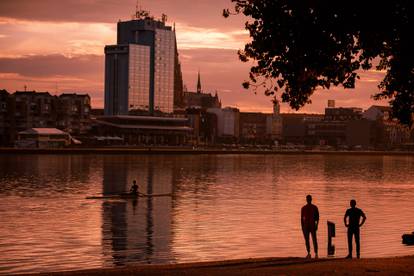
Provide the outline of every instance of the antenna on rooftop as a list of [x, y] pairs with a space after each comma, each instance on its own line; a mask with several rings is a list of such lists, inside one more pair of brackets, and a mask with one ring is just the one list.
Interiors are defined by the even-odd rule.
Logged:
[[162, 16], [162, 22], [165, 24], [166, 23], [168, 18], [166, 14], [163, 13]]
[[139, 5], [138, 0], [136, 2], [136, 8], [135, 13], [132, 17], [134, 18], [132, 19], [145, 19], [150, 17], [150, 15], [148, 11], [143, 10], [141, 6]]

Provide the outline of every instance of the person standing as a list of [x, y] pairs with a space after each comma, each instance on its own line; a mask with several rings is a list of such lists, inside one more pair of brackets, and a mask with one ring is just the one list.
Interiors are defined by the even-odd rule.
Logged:
[[[352, 238], [354, 235], [356, 247], [356, 253], [358, 260], [360, 257], [360, 227], [365, 223], [366, 219], [364, 212], [360, 209], [356, 207], [356, 202], [353, 198], [350, 202], [351, 208], [347, 209], [344, 218], [344, 225], [348, 228], [347, 232], [348, 246], [348, 255], [346, 258], [352, 259]], [[362, 216], [362, 221], [360, 220]]]
[[315, 258], [318, 258], [318, 248], [317, 237], [316, 232], [318, 228], [319, 218], [319, 212], [317, 206], [312, 204], [312, 196], [307, 194], [306, 198], [307, 204], [301, 208], [301, 225], [303, 234], [305, 239], [305, 243], [307, 251], [307, 255], [306, 258], [311, 258], [309, 236], [312, 236], [313, 245], [315, 254]]

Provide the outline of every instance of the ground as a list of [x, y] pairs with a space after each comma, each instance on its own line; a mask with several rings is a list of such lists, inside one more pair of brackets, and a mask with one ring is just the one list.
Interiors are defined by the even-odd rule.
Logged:
[[42, 275], [145, 275], [222, 275], [326, 275], [414, 275], [414, 256], [401, 257], [352, 260], [332, 258], [323, 258], [316, 260], [310, 260], [302, 258], [272, 258], [250, 259], [215, 262], [181, 264], [167, 265], [139, 265], [120, 268], [102, 269], [51, 273]]

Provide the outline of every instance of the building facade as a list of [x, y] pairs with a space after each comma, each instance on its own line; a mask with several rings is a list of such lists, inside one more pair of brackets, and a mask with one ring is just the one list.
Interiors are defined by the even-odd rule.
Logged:
[[232, 143], [238, 143], [240, 136], [240, 129], [239, 125], [240, 119], [240, 113], [239, 109], [230, 107], [223, 108], [211, 108], [207, 109], [208, 114], [209, 113], [215, 114], [217, 118], [217, 142]]
[[57, 119], [57, 127], [73, 135], [84, 135], [88, 133], [90, 129], [90, 119], [91, 107], [90, 96], [85, 94], [76, 94], [62, 94], [58, 96]]
[[215, 114], [206, 112], [206, 109], [198, 108], [188, 108], [186, 111], [186, 117], [188, 118], [190, 125], [193, 129], [192, 144], [195, 145], [206, 145], [215, 144], [218, 130], [217, 129], [217, 117]]
[[72, 135], [84, 135], [89, 131], [90, 123], [90, 99], [89, 95], [70, 94], [63, 94], [59, 96], [52, 95], [47, 92], [23, 91], [17, 91], [11, 95], [3, 90], [0, 94], [0, 132], [2, 137], [0, 140], [1, 145], [8, 146], [12, 146], [18, 137], [19, 132], [32, 128], [57, 128]]
[[411, 142], [410, 135], [411, 135], [410, 130], [407, 126], [400, 124], [397, 119], [392, 117], [392, 111], [391, 107], [387, 106], [380, 106], [374, 105], [369, 108], [363, 113], [363, 117], [369, 121], [373, 121], [377, 123], [379, 129], [378, 134], [378, 145], [384, 148], [393, 147], [397, 146]]
[[92, 132], [96, 137], [114, 137], [122, 139], [122, 144], [131, 145], [144, 145], [148, 146], [173, 145], [186, 145], [193, 131], [193, 129], [189, 126], [189, 122], [187, 118], [158, 117], [154, 116], [137, 116], [120, 115], [116, 116], [107, 116], [97, 117], [94, 121], [94, 126]]
[[0, 145], [6, 145], [9, 139], [10, 125], [10, 117], [11, 117], [9, 113], [10, 98], [10, 94], [5, 90], [0, 90]]
[[271, 136], [268, 129], [268, 118], [271, 118], [271, 114], [267, 114], [256, 112], [240, 112], [240, 121], [239, 125], [240, 129], [239, 131], [240, 135], [240, 143], [246, 144], [263, 144], [271, 142]]
[[16, 147], [25, 148], [58, 148], [67, 146], [71, 143], [71, 139], [69, 134], [58, 129], [54, 128], [32, 128], [18, 133], [18, 138], [16, 142]]
[[151, 115], [155, 112], [173, 113], [175, 106], [182, 106], [182, 77], [176, 44], [175, 30], [165, 24], [165, 18], [157, 21], [146, 12], [137, 12], [136, 18], [130, 21], [118, 22], [117, 29], [117, 45], [109, 45], [105, 47], [105, 115], [128, 115], [132, 111], [144, 111]]

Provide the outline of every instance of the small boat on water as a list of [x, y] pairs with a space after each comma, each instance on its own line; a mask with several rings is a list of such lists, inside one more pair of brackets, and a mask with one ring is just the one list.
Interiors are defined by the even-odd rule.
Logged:
[[414, 245], [414, 232], [410, 233], [412, 234], [403, 234], [402, 237], [402, 243], [408, 245]]
[[136, 199], [142, 197], [157, 197], [172, 196], [172, 194], [171, 193], [161, 194], [145, 194], [141, 193], [137, 194], [129, 193], [123, 193], [119, 194], [115, 194], [103, 195], [86, 197], [86, 199]]

